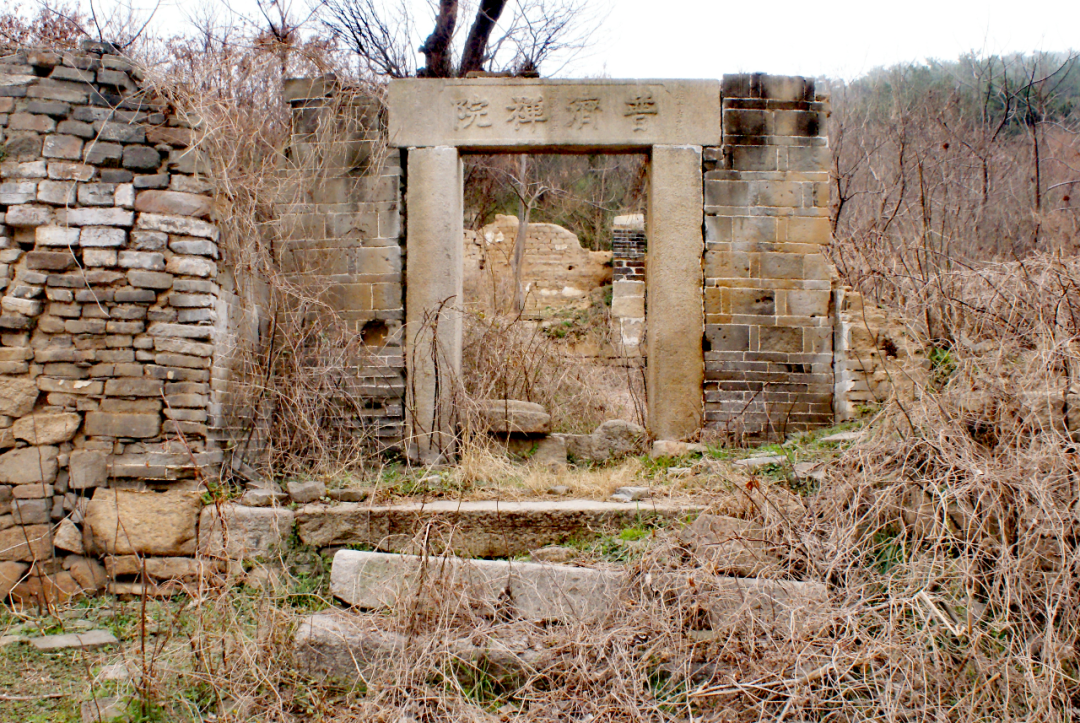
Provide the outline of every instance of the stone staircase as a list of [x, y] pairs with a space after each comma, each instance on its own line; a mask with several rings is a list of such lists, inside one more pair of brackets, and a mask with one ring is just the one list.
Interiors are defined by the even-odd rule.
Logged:
[[[697, 630], [720, 628], [735, 620], [749, 620], [785, 636], [822, 625], [828, 608], [827, 591], [818, 583], [717, 574], [714, 566], [697, 567], [629, 564], [571, 565], [524, 559], [477, 559], [482, 556], [512, 558], [533, 550], [633, 522], [648, 514], [683, 520], [692, 510], [674, 505], [606, 503], [580, 500], [508, 503], [449, 503], [391, 508], [334, 507], [320, 510], [311, 504], [298, 512], [302, 540], [326, 546], [363, 543], [382, 551], [339, 549], [332, 558], [331, 593], [344, 607], [306, 616], [295, 635], [296, 664], [307, 674], [354, 681], [396, 658], [414, 640], [390, 631], [375, 613], [416, 613], [452, 617], [463, 611], [511, 631], [478, 644], [469, 634], [443, 632], [439, 643], [463, 660], [474, 661], [494, 676], [524, 676], [541, 664], [544, 653], [524, 642], [529, 636], [514, 633], [514, 626], [602, 626], [649, 604], [692, 608]], [[439, 540], [457, 554], [434, 555], [408, 554], [425, 524], [453, 532]]]

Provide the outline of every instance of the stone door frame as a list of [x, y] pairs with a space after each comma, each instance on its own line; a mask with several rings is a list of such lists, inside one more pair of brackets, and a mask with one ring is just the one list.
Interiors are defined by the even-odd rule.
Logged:
[[406, 239], [405, 350], [407, 377], [406, 440], [412, 455], [423, 461], [434, 461], [453, 451], [455, 390], [462, 360], [462, 323], [459, 311], [463, 282], [463, 154], [476, 153], [645, 153], [650, 161], [647, 222], [648, 254], [646, 289], [649, 307], [646, 386], [649, 434], [653, 439], [676, 440], [695, 436], [703, 426], [704, 328], [702, 255], [704, 250], [703, 147], [721, 145], [720, 85], [718, 81], [558, 81], [511, 79], [429, 80], [393, 80], [389, 92], [390, 145], [406, 151]]

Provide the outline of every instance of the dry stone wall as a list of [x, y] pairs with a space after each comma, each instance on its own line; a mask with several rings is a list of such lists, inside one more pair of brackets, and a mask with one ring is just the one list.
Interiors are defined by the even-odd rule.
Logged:
[[[212, 473], [224, 459], [221, 424], [229, 412], [232, 371], [228, 351], [240, 336], [258, 334], [265, 321], [237, 292], [230, 274], [218, 273], [221, 257], [209, 186], [201, 178], [195, 131], [143, 87], [141, 73], [107, 44], [85, 43], [81, 52], [12, 50], [0, 57], [0, 308], [0, 561], [16, 567], [35, 562], [37, 592], [51, 586], [65, 592], [104, 585], [104, 573], [93, 554], [181, 556], [193, 553], [200, 474]], [[119, 490], [132, 497], [126, 522], [131, 540], [99, 539], [108, 525], [92, 528], [91, 519], [117, 507]]]

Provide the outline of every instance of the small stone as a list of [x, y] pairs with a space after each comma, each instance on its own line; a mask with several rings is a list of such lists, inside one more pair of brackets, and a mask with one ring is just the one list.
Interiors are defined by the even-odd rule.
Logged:
[[323, 482], [316, 480], [309, 481], [291, 481], [287, 483], [287, 489], [290, 497], [298, 503], [303, 504], [317, 500], [326, 495], [326, 487]]
[[797, 479], [805, 481], [824, 482], [826, 475], [826, 469], [823, 462], [801, 462], [794, 465], [794, 473]]
[[571, 490], [568, 486], [562, 485], [551, 486], [547, 491], [547, 493], [552, 495], [559, 496], [565, 496], [569, 494]]
[[64, 518], [57, 527], [54, 533], [53, 544], [59, 549], [81, 555], [85, 554], [82, 532], [70, 519]]
[[69, 460], [69, 485], [71, 489], [79, 490], [97, 487], [105, 484], [107, 477], [107, 457], [105, 453], [97, 450], [75, 450], [70, 453]]
[[90, 701], [82, 702], [80, 709], [81, 723], [108, 723], [127, 715], [127, 707], [123, 699], [117, 696], [109, 696], [107, 697], [100, 697]]
[[131, 681], [133, 676], [131, 670], [126, 663], [115, 663], [103, 666], [96, 676], [98, 680], [106, 681], [127, 682]]
[[784, 464], [787, 462], [787, 458], [782, 456], [771, 455], [767, 456], [759, 456], [736, 460], [733, 464], [738, 467], [751, 471], [757, 470], [765, 467]]
[[250, 507], [269, 507], [281, 505], [288, 501], [289, 495], [282, 491], [275, 489], [256, 488], [247, 490], [241, 498], [239, 504]]
[[534, 561], [561, 564], [571, 562], [579, 556], [579, 551], [573, 548], [553, 545], [542, 548], [531, 552], [530, 556]]
[[637, 501], [649, 498], [651, 495], [651, 491], [649, 487], [629, 486], [624, 486], [616, 489], [612, 497], [623, 497], [630, 501]]

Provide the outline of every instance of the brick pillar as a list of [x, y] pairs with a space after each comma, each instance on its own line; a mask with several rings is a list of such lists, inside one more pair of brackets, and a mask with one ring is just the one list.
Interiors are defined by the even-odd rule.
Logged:
[[639, 214], [616, 217], [613, 222], [612, 256], [613, 274], [613, 284], [611, 309], [613, 341], [619, 354], [626, 357], [637, 357], [642, 354], [646, 323], [645, 294], [645, 265], [647, 246], [644, 215]]
[[831, 267], [820, 251], [829, 238], [828, 197], [829, 152], [825, 124], [827, 104], [816, 96], [813, 79], [733, 74], [723, 79], [723, 147], [705, 149], [705, 202], [706, 420], [708, 425], [752, 436], [778, 435], [832, 423], [832, 348]]
[[407, 179], [406, 303], [407, 433], [408, 450], [423, 462], [434, 461], [452, 452], [454, 428], [453, 399], [461, 368], [462, 350], [462, 320], [459, 312], [463, 290], [463, 170], [457, 150], [451, 147], [412, 148], [408, 152]]
[[702, 148], [698, 146], [656, 146], [652, 149], [648, 220], [649, 255], [647, 265], [647, 288], [649, 312], [647, 387], [649, 433], [661, 440], [681, 440], [697, 435], [702, 425], [702, 389], [704, 370], [701, 339], [703, 326], [702, 297]]

